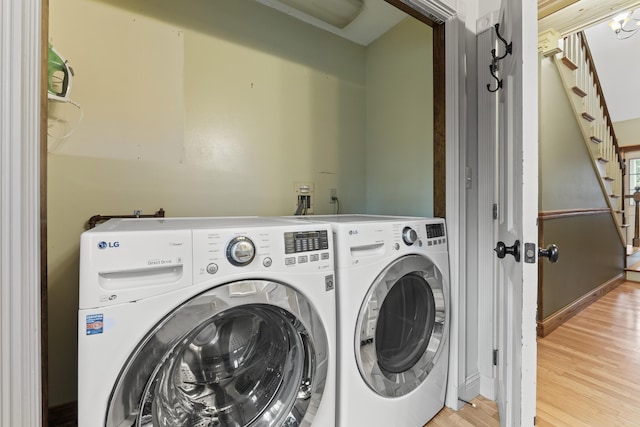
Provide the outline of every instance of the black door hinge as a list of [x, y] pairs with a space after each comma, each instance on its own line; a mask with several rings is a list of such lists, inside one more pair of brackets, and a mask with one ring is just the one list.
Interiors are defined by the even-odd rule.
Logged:
[[498, 351], [499, 350], [495, 349], [493, 351], [493, 366], [497, 366], [498, 364]]

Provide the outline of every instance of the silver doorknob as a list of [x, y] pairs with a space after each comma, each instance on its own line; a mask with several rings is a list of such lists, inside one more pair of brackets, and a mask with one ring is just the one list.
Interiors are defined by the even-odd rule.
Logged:
[[549, 244], [546, 249], [542, 248], [539, 248], [538, 253], [539, 258], [543, 257], [547, 257], [549, 262], [551, 263], [555, 263], [558, 261], [559, 257], [559, 250], [558, 246], [554, 244]]
[[497, 254], [497, 258], [503, 259], [508, 254], [513, 256], [516, 262], [520, 262], [520, 243], [517, 239], [511, 247], [507, 246], [501, 241], [498, 242], [496, 247], [494, 250]]

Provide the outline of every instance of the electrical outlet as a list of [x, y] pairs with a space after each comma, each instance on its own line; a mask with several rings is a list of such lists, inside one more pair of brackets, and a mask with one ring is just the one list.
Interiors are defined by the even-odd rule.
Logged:
[[335, 188], [331, 188], [330, 191], [330, 202], [331, 204], [335, 204], [337, 200], [337, 189]]
[[314, 186], [313, 182], [294, 182], [295, 203], [296, 213], [297, 214], [305, 215], [314, 213]]

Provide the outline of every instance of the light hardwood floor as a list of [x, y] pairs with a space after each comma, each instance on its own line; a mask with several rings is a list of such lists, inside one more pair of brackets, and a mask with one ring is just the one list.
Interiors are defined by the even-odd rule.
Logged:
[[538, 365], [537, 408], [538, 426], [640, 426], [640, 283], [625, 282], [568, 321], [546, 337], [538, 340]]
[[475, 408], [469, 405], [465, 405], [461, 410], [455, 411], [446, 407], [437, 414], [431, 421], [427, 423], [425, 427], [445, 427], [449, 426], [472, 427], [499, 427], [499, 422], [497, 406], [494, 402], [482, 397], [478, 397], [472, 401], [476, 406]]
[[[603, 427], [640, 426], [640, 283], [625, 282], [562, 325], [546, 337], [538, 339], [537, 414], [537, 427], [549, 426], [560, 427], [598, 426]], [[445, 408], [427, 424], [428, 427], [447, 426], [499, 426], [499, 420], [495, 403], [482, 398], [474, 399], [479, 408], [466, 407], [457, 412]]]

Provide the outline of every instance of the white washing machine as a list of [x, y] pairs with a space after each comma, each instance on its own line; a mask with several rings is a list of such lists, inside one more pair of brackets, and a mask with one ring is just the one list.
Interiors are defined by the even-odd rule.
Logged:
[[445, 224], [444, 219], [361, 215], [339, 215], [335, 216], [313, 216], [308, 219], [331, 222], [333, 228], [336, 251], [336, 282], [338, 309], [338, 425], [342, 427], [363, 426], [371, 427], [384, 426], [420, 427], [436, 415], [444, 405], [448, 371], [449, 299], [449, 265]]
[[217, 426], [306, 426], [323, 427], [335, 425], [335, 392], [336, 362], [334, 260], [331, 227], [325, 224], [307, 224], [279, 218], [246, 217], [242, 218], [145, 219], [111, 220], [81, 235], [79, 321], [78, 416], [79, 427], [112, 426], [212, 427]]

